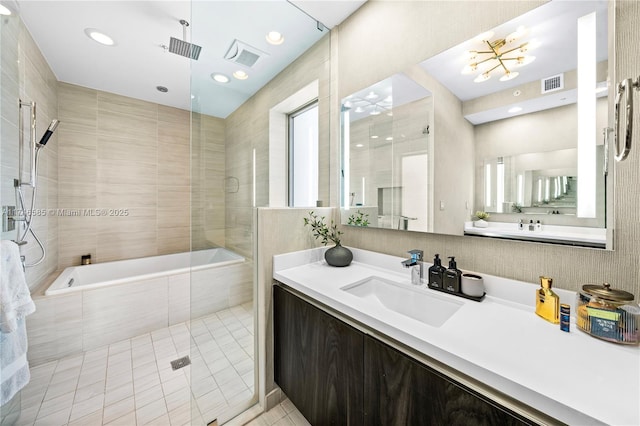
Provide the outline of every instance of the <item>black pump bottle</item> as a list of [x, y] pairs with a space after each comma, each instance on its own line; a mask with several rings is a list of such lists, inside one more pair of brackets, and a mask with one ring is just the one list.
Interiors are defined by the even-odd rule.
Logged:
[[435, 254], [433, 265], [429, 268], [428, 273], [428, 286], [432, 288], [443, 289], [443, 285], [444, 273], [446, 269], [441, 264], [441, 259], [439, 258], [439, 254]]
[[460, 289], [462, 272], [458, 269], [455, 261], [455, 257], [449, 257], [449, 268], [445, 270], [444, 277], [444, 289], [450, 292], [455, 293], [460, 293]]

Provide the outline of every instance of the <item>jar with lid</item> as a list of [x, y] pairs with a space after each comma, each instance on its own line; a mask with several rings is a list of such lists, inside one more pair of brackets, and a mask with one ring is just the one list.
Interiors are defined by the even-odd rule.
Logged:
[[602, 285], [584, 285], [581, 292], [577, 294], [576, 306], [577, 312], [577, 328], [595, 337], [613, 342], [634, 345], [640, 343], [640, 336], [638, 332], [638, 326], [640, 322], [640, 307], [635, 303], [633, 294], [625, 291], [611, 288], [609, 282]]

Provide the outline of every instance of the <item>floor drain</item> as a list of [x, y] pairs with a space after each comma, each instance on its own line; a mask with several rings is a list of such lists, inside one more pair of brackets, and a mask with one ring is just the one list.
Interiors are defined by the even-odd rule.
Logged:
[[184, 367], [191, 364], [191, 362], [188, 355], [170, 362], [174, 371]]

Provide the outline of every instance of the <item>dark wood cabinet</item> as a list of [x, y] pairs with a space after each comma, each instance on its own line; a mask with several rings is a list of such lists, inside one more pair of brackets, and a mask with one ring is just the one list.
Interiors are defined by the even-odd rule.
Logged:
[[276, 285], [274, 292], [275, 381], [294, 404], [313, 426], [336, 425], [411, 425], [425, 426], [436, 425], [520, 425], [533, 423], [482, 395], [456, 382], [377, 339], [371, 337], [305, 301], [286, 289]]
[[435, 371], [376, 339], [366, 336], [365, 341], [364, 359], [365, 417], [365, 425], [458, 425], [462, 426], [483, 425], [522, 425], [531, 423], [504, 408], [443, 376]]
[[275, 381], [304, 416], [313, 426], [332, 425], [363, 425], [363, 356], [364, 334], [306, 302], [277, 285], [274, 290], [275, 377]]

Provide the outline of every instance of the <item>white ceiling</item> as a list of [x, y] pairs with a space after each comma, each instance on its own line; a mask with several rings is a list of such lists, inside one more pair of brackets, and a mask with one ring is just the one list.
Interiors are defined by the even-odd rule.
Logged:
[[[331, 28], [344, 20], [367, 0], [313, 1], [258, 0], [254, 1], [155, 0], [127, 1], [44, 1], [19, 1], [17, 5], [20, 15], [56, 76], [60, 81], [188, 110], [192, 108], [198, 112], [225, 118], [282, 70], [327, 33], [328, 29], [317, 21]], [[235, 38], [267, 53], [252, 69], [225, 60], [224, 56]], [[169, 44], [170, 37], [182, 39], [181, 18], [190, 22], [187, 40], [203, 47], [199, 59], [195, 61], [166, 51], [160, 46]], [[84, 34], [84, 28], [96, 28], [110, 36], [117, 42], [114, 47], [99, 45]], [[249, 73], [249, 79], [242, 81], [233, 79], [225, 85], [213, 81], [210, 76], [217, 71], [230, 76], [238, 68]], [[273, 30], [281, 32], [286, 39], [282, 45], [274, 46], [266, 42], [266, 33]], [[165, 86], [170, 90], [166, 93], [158, 92], [155, 86]]]
[[[421, 63], [424, 69], [457, 96], [460, 100], [465, 101], [507, 89], [515, 88], [525, 83], [536, 81], [571, 70], [575, 70], [577, 66], [577, 18], [596, 10], [597, 40], [597, 61], [607, 60], [607, 0], [589, 0], [585, 1], [575, 0], [554, 0], [493, 29], [495, 34], [493, 39], [504, 38], [522, 25], [529, 29], [529, 34], [520, 41], [538, 41], [539, 47], [526, 53], [536, 57], [535, 61], [528, 65], [518, 68], [520, 75], [512, 80], [504, 82], [499, 81], [500, 74], [496, 71], [488, 81], [476, 84], [473, 80], [479, 72], [465, 76], [461, 72], [468, 61], [468, 51], [479, 48], [478, 43], [471, 40], [449, 49]], [[524, 109], [520, 114], [566, 104], [568, 97], [555, 95], [547, 95], [531, 103], [531, 109]], [[486, 112], [482, 118], [476, 117], [474, 124], [507, 117], [506, 107]]]

